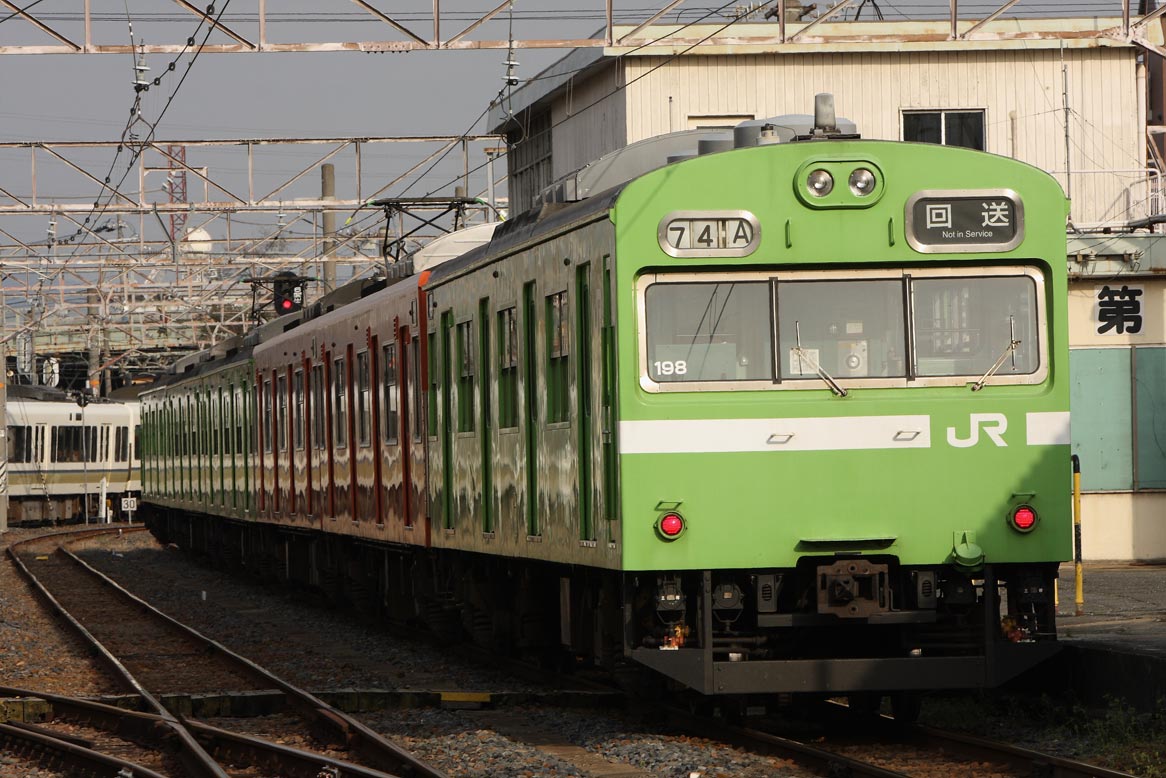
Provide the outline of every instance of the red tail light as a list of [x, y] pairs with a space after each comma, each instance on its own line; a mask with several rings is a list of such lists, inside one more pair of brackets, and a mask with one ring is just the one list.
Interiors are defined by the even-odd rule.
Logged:
[[1021, 505], [1014, 509], [1011, 517], [1011, 521], [1014, 528], [1022, 532], [1029, 532], [1034, 528], [1037, 522], [1037, 515], [1034, 509], [1026, 505]]
[[678, 513], [670, 512], [663, 515], [657, 522], [657, 528], [659, 532], [665, 539], [672, 540], [679, 536], [685, 530], [685, 523], [682, 517]]

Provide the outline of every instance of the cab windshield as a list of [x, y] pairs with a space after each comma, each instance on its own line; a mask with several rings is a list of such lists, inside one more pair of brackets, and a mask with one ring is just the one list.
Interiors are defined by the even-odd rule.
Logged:
[[1040, 299], [1044, 282], [1037, 269], [1017, 267], [963, 274], [913, 270], [881, 271], [860, 275], [837, 273], [763, 275], [658, 275], [647, 279], [642, 298], [645, 326], [642, 339], [646, 379], [657, 385], [746, 383], [752, 386], [776, 385], [780, 388], [820, 388], [823, 373], [844, 385], [960, 384], [979, 379], [998, 362], [991, 383], [1034, 383], [1043, 379]]

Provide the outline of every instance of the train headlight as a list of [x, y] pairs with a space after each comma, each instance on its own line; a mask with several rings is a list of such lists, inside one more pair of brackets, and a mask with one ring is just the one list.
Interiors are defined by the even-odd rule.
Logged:
[[673, 540], [679, 537], [685, 530], [686, 524], [682, 516], [674, 511], [670, 511], [662, 515], [656, 523], [656, 529], [659, 535], [665, 540]]
[[806, 182], [809, 193], [816, 197], [825, 197], [834, 189], [834, 180], [832, 175], [827, 171], [821, 168], [813, 170], [807, 177]]
[[1031, 506], [1025, 505], [1020, 505], [1013, 510], [1009, 521], [1015, 530], [1025, 533], [1029, 532], [1037, 525], [1038, 517], [1035, 511]]
[[876, 182], [876, 178], [873, 172], [866, 168], [858, 168], [851, 173], [849, 177], [849, 189], [856, 195], [862, 197], [870, 195], [875, 190]]
[[798, 168], [791, 181], [796, 196], [802, 204], [814, 210], [827, 209], [864, 209], [874, 207], [886, 193], [886, 177], [876, 160], [869, 158], [856, 158], [852, 156], [823, 154], [806, 160]]

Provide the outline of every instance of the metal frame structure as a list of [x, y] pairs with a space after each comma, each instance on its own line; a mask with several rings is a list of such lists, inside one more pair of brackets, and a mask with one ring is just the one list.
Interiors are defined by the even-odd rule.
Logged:
[[[15, 336], [34, 337], [36, 352], [89, 351], [91, 370], [113, 363], [144, 369], [154, 367], [175, 349], [200, 348], [251, 324], [250, 289], [241, 279], [288, 270], [332, 280], [335, 265], [349, 265], [354, 273], [371, 272], [390, 248], [395, 255], [405, 252], [404, 239], [424, 240], [428, 235], [405, 233], [399, 217], [396, 236], [380, 219], [352, 220], [360, 208], [461, 145], [463, 197], [470, 193], [470, 154], [485, 156], [488, 181], [481, 188], [492, 202], [493, 172], [499, 137], [478, 137], [191, 140], [155, 141], [151, 132], [146, 141], [94, 143], [0, 143], [0, 163], [29, 170], [26, 193], [6, 174], [0, 190], [0, 300], [4, 305], [0, 347]], [[267, 0], [236, 0], [229, 18], [185, 0], [174, 0], [178, 15], [208, 29], [199, 53], [382, 52], [607, 47], [610, 54], [645, 47], [674, 52], [697, 46], [774, 46], [779, 51], [843, 44], [997, 41], [1068, 40], [1124, 43], [1166, 57], [1147, 25], [1162, 19], [1166, 7], [1139, 16], [1122, 0], [1120, 23], [1105, 29], [1035, 27], [1023, 30], [985, 27], [1022, 2], [1007, 0], [983, 19], [961, 19], [958, 0], [949, 0], [947, 19], [910, 33], [891, 22], [836, 23], [842, 14], [862, 8], [863, 0], [837, 0], [809, 21], [787, 21], [795, 0], [756, 3], [731, 9], [735, 20], [773, 18], [777, 24], [727, 25], [717, 28], [657, 23], [685, 1], [669, 0], [646, 20], [616, 25], [638, 11], [619, 12], [612, 0], [594, 4], [605, 20], [600, 35], [579, 39], [487, 38], [482, 27], [512, 8], [505, 0], [451, 35], [442, 31], [466, 20], [434, 0], [431, 14], [385, 13], [368, 0], [350, 0], [359, 10], [339, 29], [357, 34], [322, 42], [299, 39], [301, 30], [311, 25], [287, 25], [279, 12], [268, 13]], [[46, 12], [17, 0], [0, 0], [0, 19], [8, 22], [0, 54], [184, 54], [192, 49], [187, 24], [152, 23], [150, 36], [163, 32], [162, 41], [124, 43], [121, 28], [94, 8], [94, 0], [74, 0], [72, 12]], [[368, 165], [369, 150], [390, 141], [438, 145], [405, 171]], [[351, 158], [344, 197], [302, 191], [312, 170]], [[311, 160], [291, 176], [268, 174], [263, 152], [282, 145], [299, 148], [297, 164]], [[110, 182], [106, 161], [125, 145], [133, 152], [126, 178], [137, 191]], [[47, 241], [30, 240], [29, 217], [49, 220]], [[200, 161], [227, 151], [246, 152], [234, 165]], [[334, 230], [336, 214], [350, 214], [347, 228]], [[77, 192], [91, 192], [98, 187], [97, 200], [78, 200]], [[420, 219], [423, 225], [450, 217], [439, 213]], [[187, 240], [186, 225], [208, 237]], [[51, 179], [66, 182], [49, 192], [43, 183]], [[442, 211], [442, 206], [419, 203], [414, 209]]]
[[[309, 288], [309, 298], [324, 293], [335, 279], [369, 274], [384, 266], [383, 247], [390, 242], [404, 252], [406, 238], [418, 245], [443, 231], [442, 215], [447, 209], [438, 200], [409, 202], [409, 210], [424, 214], [423, 223], [435, 225], [433, 234], [394, 235], [400, 220], [386, 222], [378, 196], [416, 176], [422, 167], [452, 153], [446, 168], [459, 170], [463, 188], [475, 179], [485, 195], [494, 185], [472, 178], [469, 170], [501, 143], [497, 135], [310, 139], [296, 138], [219, 141], [159, 141], [140, 144], [124, 186], [104, 182], [117, 142], [46, 142], [0, 143], [0, 162], [26, 171], [29, 194], [15, 192], [11, 174], [0, 189], [0, 298], [4, 311], [3, 341], [32, 337], [35, 353], [89, 352], [94, 373], [114, 366], [131, 371], [154, 371], [173, 355], [208, 346], [253, 324], [250, 277], [291, 271], [325, 279]], [[494, 208], [483, 199], [465, 196], [457, 216], [493, 220]], [[326, 166], [341, 186], [319, 189], [313, 172]], [[68, 195], [97, 186], [102, 190], [97, 200], [68, 201]], [[30, 240], [30, 219], [49, 226], [44, 240]], [[414, 151], [406, 163], [388, 149], [401, 145]], [[175, 216], [188, 226], [184, 236], [172, 233]], [[174, 187], [175, 174], [186, 175], [194, 186]], [[294, 171], [280, 170], [289, 155], [297, 159]], [[336, 215], [348, 222], [336, 229]]]
[[[207, 43], [201, 50], [210, 53], [334, 52], [396, 53], [433, 50], [580, 48], [635, 45], [677, 46], [697, 42], [684, 37], [647, 38], [635, 37], [684, 1], [671, 0], [662, 9], [627, 32], [617, 31], [615, 0], [604, 0], [602, 8], [605, 21], [602, 37], [570, 39], [470, 39], [472, 33], [510, 8], [511, 0], [505, 0], [451, 36], [443, 35], [443, 21], [450, 21], [439, 0], [433, 0], [432, 14], [420, 31], [421, 23], [412, 27], [375, 7], [366, 0], [351, 0], [380, 29], [389, 33], [389, 37], [358, 40], [306, 41], [274, 41], [268, 38], [269, 27], [277, 23], [275, 15], [268, 16], [267, 0], [255, 0], [245, 11], [247, 23], [228, 25], [186, 0], [174, 0], [180, 9], [226, 36], [231, 42]], [[80, 0], [80, 19], [67, 27], [46, 22], [44, 15], [23, 8], [14, 0], [0, 0], [0, 6], [28, 23], [25, 29], [38, 31], [56, 42], [0, 45], [0, 54], [69, 54], [184, 53], [190, 46], [181, 39], [172, 42], [141, 45], [102, 42], [95, 34], [92, 0]], [[812, 21], [791, 26], [786, 20], [786, 0], [778, 0], [766, 15], [778, 18], [779, 35], [747, 38], [751, 44], [783, 44], [813, 40], [841, 42], [896, 41], [896, 35], [862, 33], [855, 35], [834, 32], [811, 37], [808, 32], [846, 10], [860, 7], [863, 0], [837, 0]], [[1033, 32], [985, 32], [981, 28], [1022, 2], [1009, 0], [983, 19], [960, 20], [958, 0], [949, 0], [949, 31], [928, 36], [925, 40], [1006, 39], [1034, 39]], [[1166, 12], [1166, 6], [1134, 20], [1130, 0], [1122, 0], [1122, 22], [1119, 27], [1082, 33], [1082, 37], [1114, 39], [1138, 45], [1166, 56], [1166, 51], [1143, 37], [1143, 27]], [[736, 31], [704, 42], [714, 45], [742, 42], [742, 36]], [[765, 4], [749, 9], [757, 13]], [[1038, 33], [1034, 37], [1054, 37]]]

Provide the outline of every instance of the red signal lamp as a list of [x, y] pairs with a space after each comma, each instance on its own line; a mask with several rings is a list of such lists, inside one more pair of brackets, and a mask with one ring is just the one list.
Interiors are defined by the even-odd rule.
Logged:
[[671, 511], [662, 515], [656, 523], [656, 529], [661, 538], [669, 541], [674, 540], [680, 536], [686, 528], [686, 524], [682, 516], [674, 511]]
[[1012, 527], [1018, 531], [1026, 533], [1031, 531], [1036, 525], [1038, 517], [1035, 511], [1031, 506], [1025, 505], [1020, 505], [1013, 510], [1010, 518]]

